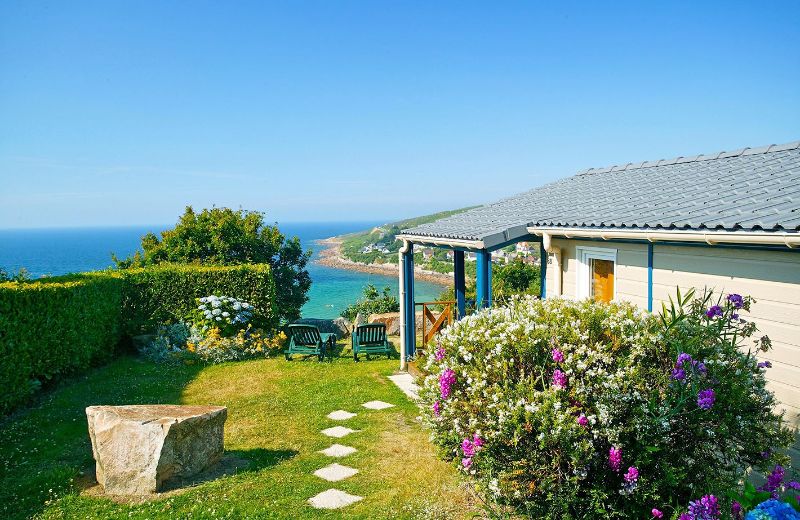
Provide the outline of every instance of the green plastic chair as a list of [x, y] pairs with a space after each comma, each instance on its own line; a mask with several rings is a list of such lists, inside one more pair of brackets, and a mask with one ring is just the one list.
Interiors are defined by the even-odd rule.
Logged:
[[332, 347], [335, 343], [337, 338], [335, 333], [321, 333], [316, 326], [303, 324], [293, 324], [288, 326], [289, 344], [288, 349], [284, 353], [287, 361], [292, 359], [292, 355], [318, 356], [319, 361], [323, 361], [327, 352], [332, 351]]
[[368, 360], [371, 354], [385, 354], [390, 358], [394, 351], [389, 342], [386, 335], [386, 326], [382, 323], [369, 324], [359, 325], [351, 336], [353, 355], [355, 362], [359, 361], [358, 357], [360, 353], [365, 353]]

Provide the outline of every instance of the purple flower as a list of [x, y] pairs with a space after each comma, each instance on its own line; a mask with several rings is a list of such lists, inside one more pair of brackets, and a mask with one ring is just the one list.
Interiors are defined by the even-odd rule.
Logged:
[[484, 442], [476, 433], [473, 437], [473, 444], [476, 450], [478, 450], [484, 446]]
[[553, 373], [551, 381], [553, 387], [558, 389], [562, 389], [566, 388], [567, 384], [567, 378], [564, 372], [556, 368]]
[[741, 519], [742, 513], [742, 508], [741, 504], [737, 501], [734, 500], [731, 505], [731, 513], [734, 519], [737, 520]]
[[705, 314], [706, 314], [707, 318], [712, 319], [712, 318], [722, 316], [723, 312], [721, 307], [718, 305], [713, 305], [707, 310]]
[[682, 353], [678, 355], [676, 362], [676, 367], [681, 367], [686, 363], [692, 363], [692, 356], [686, 353]]
[[630, 482], [634, 482], [638, 481], [639, 476], [639, 472], [637, 468], [632, 466], [630, 467], [629, 467], [627, 472], [624, 476], [625, 481]]
[[679, 518], [679, 520], [693, 520], [693, 517], [687, 513], [682, 513]]
[[443, 399], [447, 399], [451, 393], [451, 389], [452, 385], [456, 383], [456, 376], [455, 372], [451, 369], [447, 367], [442, 373], [439, 378], [439, 382], [441, 394]]
[[758, 368], [772, 368], [772, 365], [770, 361], [766, 361], [758, 363]]
[[737, 294], [733, 293], [735, 294], [729, 294], [727, 298], [728, 302], [732, 304], [734, 308], [738, 309], [742, 308], [743, 304], [743, 298], [741, 295]]
[[559, 349], [555, 348], [554, 348], [551, 353], [553, 361], [557, 363], [563, 363], [565, 358], [564, 359], [564, 355]]
[[469, 469], [471, 467], [472, 463], [472, 458], [466, 457], [468, 458], [462, 458], [462, 465], [465, 469]]
[[614, 471], [619, 472], [622, 460], [622, 449], [612, 446], [609, 451], [608, 458], [608, 464]]
[[715, 394], [713, 389], [707, 389], [699, 392], [698, 394], [697, 403], [698, 407], [704, 410], [708, 410], [711, 409], [715, 401]]
[[695, 362], [694, 367], [697, 372], [702, 375], [706, 375], [707, 373], [707, 369], [704, 363], [702, 362]]
[[444, 348], [440, 346], [435, 352], [435, 359], [437, 362], [441, 362], [444, 358], [446, 353]]
[[462, 451], [465, 457], [470, 458], [474, 457], [477, 451], [481, 449], [485, 442], [477, 435], [473, 435], [473, 439], [466, 438], [462, 441], [461, 446]]
[[689, 503], [689, 518], [695, 520], [719, 520], [721, 513], [719, 507], [718, 499], [713, 495], [705, 495], [700, 499]]
[[577, 422], [580, 426], [585, 427], [587, 427], [589, 423], [588, 419], [582, 412], [577, 418]]
[[671, 378], [675, 380], [680, 381], [684, 380], [686, 376], [685, 370], [682, 368], [676, 368], [672, 370]]
[[731, 320], [739, 320], [740, 318], [739, 314], [737, 313], [732, 313], [731, 318]]
[[656, 508], [653, 508], [651, 511], [653, 518], [657, 518], [660, 519], [664, 517], [663, 512]]
[[441, 405], [440, 401], [437, 400], [433, 405], [433, 411], [436, 417], [439, 417], [441, 413]]
[[780, 465], [776, 465], [771, 473], [767, 476], [766, 481], [759, 489], [759, 491], [770, 492], [773, 498], [777, 499], [779, 494], [778, 492], [785, 476], [785, 469]]
[[761, 453], [761, 457], [764, 459], [768, 459], [771, 455], [771, 450], [767, 450], [762, 452]]
[[800, 483], [797, 481], [790, 481], [787, 485], [788, 488], [791, 489], [796, 490], [800, 490]]

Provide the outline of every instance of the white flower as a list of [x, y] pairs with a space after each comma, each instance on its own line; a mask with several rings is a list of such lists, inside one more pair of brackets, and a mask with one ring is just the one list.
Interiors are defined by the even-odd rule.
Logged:
[[222, 311], [220, 309], [216, 308], [212, 311], [212, 313], [214, 316], [218, 316], [220, 315]]
[[219, 317], [214, 318], [217, 320], [215, 321], [221, 321], [222, 318], [218, 316]]
[[229, 317], [230, 315], [230, 313], [226, 311], [224, 312], [222, 312], [222, 316], [225, 317]]

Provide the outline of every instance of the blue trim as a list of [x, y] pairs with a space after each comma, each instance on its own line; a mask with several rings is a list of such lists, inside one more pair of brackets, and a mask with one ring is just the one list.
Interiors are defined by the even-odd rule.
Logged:
[[547, 253], [544, 248], [543, 242], [540, 242], [540, 298], [545, 300], [546, 296], [546, 286], [547, 264]]
[[453, 260], [454, 264], [454, 285], [457, 313], [457, 319], [463, 318], [466, 314], [466, 307], [465, 294], [466, 290], [465, 271], [465, 253], [462, 251], [454, 250], [454, 256]]
[[653, 243], [648, 243], [647, 256], [648, 254], [648, 270], [647, 291], [648, 289], [647, 298], [647, 306], [648, 312], [653, 312], [653, 258], [654, 248]]
[[413, 244], [409, 244], [407, 252], [403, 254], [403, 258], [404, 280], [405, 284], [404, 291], [404, 309], [405, 321], [404, 325], [405, 339], [405, 345], [402, 346], [405, 350], [407, 359], [412, 359], [415, 353], [416, 339], [415, 311], [414, 300], [414, 257]]
[[476, 308], [481, 309], [488, 306], [488, 298], [489, 292], [488, 288], [489, 278], [489, 253], [485, 250], [478, 250], [476, 253]]
[[492, 257], [491, 251], [487, 251], [487, 276], [486, 299], [486, 306], [491, 307], [493, 299], [492, 298], [492, 272], [493, 268]]

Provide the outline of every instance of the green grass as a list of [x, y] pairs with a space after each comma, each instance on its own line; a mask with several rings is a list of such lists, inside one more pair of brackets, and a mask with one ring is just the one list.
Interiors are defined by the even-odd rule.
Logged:
[[[395, 371], [398, 361], [385, 359], [359, 362], [343, 357], [331, 363], [277, 359], [259, 360], [204, 367], [159, 365], [126, 356], [48, 393], [37, 403], [0, 423], [0, 511], [6, 519], [48, 518], [468, 518], [476, 512], [454, 468], [437, 458], [426, 433], [415, 419], [420, 411], [385, 377]], [[84, 408], [94, 404], [140, 404], [144, 403], [216, 404], [229, 407], [224, 440], [227, 453], [250, 461], [250, 465], [237, 473], [199, 484], [184, 492], [160, 497], [146, 503], [122, 504], [86, 493], [93, 466]], [[360, 451], [338, 461], [361, 470], [355, 477], [331, 485], [311, 473], [333, 461], [317, 452], [335, 442], [351, 445]], [[315, 511], [305, 500], [331, 487], [362, 496], [365, 500], [338, 511]], [[339, 423], [324, 417], [337, 408], [359, 413], [345, 425], [361, 431], [338, 441], [323, 436], [319, 430]], [[380, 411], [365, 410], [359, 404], [376, 399], [394, 403], [396, 407]]]

